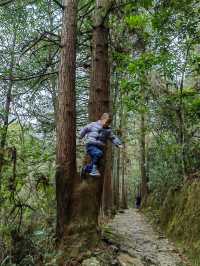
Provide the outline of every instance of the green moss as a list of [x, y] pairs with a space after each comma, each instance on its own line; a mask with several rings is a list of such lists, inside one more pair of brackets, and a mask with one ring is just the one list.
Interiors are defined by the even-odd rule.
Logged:
[[123, 242], [124, 238], [125, 237], [121, 236], [118, 232], [115, 232], [115, 230], [107, 225], [102, 227], [102, 239], [103, 239], [109, 242], [110, 243], [118, 245]]
[[155, 206], [156, 199], [152, 200], [151, 196], [148, 202], [148, 209], [159, 215], [161, 229], [165, 231], [167, 235], [177, 243], [188, 256], [191, 260], [192, 265], [200, 265], [200, 181], [196, 181], [191, 183], [187, 183], [181, 188], [171, 188], [167, 193], [164, 201], [161, 206]]

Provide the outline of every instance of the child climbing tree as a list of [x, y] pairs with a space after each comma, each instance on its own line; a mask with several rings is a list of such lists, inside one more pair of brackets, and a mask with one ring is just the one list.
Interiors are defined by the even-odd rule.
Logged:
[[[101, 115], [106, 112], [109, 112], [111, 108], [110, 95], [110, 71], [109, 58], [108, 45], [109, 29], [107, 23], [107, 18], [110, 11], [112, 7], [113, 1], [111, 0], [97, 0], [94, 18], [94, 23], [92, 35], [92, 65], [90, 86], [89, 109], [89, 117], [91, 121], [98, 120]], [[99, 209], [101, 202], [103, 194], [103, 205], [106, 212], [112, 205], [112, 199], [111, 176], [111, 165], [112, 160], [108, 158], [111, 154], [111, 147], [108, 147], [107, 151], [104, 158], [108, 157], [104, 165], [103, 174], [99, 184], [99, 194], [98, 198], [99, 204]], [[107, 196], [103, 192], [106, 190]]]
[[[76, 172], [76, 152], [75, 131], [76, 127], [75, 122], [75, 86], [76, 28], [77, 2], [72, 0], [64, 1], [63, 30], [62, 28], [61, 47], [62, 45], [59, 75], [59, 90], [57, 120], [57, 169], [56, 173], [57, 217], [57, 238], [60, 240], [66, 238], [69, 254], [70, 248], [74, 250], [74, 243], [80, 242], [86, 248], [97, 243], [97, 234], [98, 220], [102, 196], [103, 182], [103, 175], [98, 179], [89, 181], [85, 184], [79, 182]], [[108, 55], [108, 30], [104, 23], [110, 8], [107, 1], [97, 1], [92, 42], [92, 58], [91, 83], [89, 107], [89, 116], [91, 120], [98, 119], [101, 114], [109, 111], [109, 80], [110, 76], [109, 72]], [[104, 166], [101, 171], [104, 173]]]

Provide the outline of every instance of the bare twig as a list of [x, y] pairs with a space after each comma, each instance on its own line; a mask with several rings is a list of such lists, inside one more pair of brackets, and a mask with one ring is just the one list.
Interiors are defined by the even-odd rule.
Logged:
[[57, 4], [62, 10], [64, 10], [64, 6], [57, 0], [53, 0], [53, 2]]

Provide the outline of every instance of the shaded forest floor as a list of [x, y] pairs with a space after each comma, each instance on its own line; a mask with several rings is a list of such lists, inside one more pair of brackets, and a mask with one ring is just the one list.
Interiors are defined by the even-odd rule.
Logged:
[[114, 219], [105, 227], [103, 235], [104, 239], [116, 253], [116, 260], [110, 265], [133, 266], [149, 266], [153, 265], [162, 266], [180, 266], [189, 265], [184, 257], [179, 252], [173, 244], [161, 234], [155, 231], [148, 221], [146, 217], [142, 213], [134, 209], [124, 210], [124, 213], [120, 213], [116, 215]]

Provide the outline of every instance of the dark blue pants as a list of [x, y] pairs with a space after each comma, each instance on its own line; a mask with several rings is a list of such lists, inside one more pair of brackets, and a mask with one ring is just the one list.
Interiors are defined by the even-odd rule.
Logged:
[[93, 165], [97, 165], [100, 159], [102, 158], [103, 154], [103, 150], [97, 146], [96, 146], [92, 144], [88, 144], [86, 147], [87, 154], [89, 154], [91, 158], [91, 160], [92, 160], [90, 164], [86, 165], [85, 171], [87, 172], [91, 172], [91, 171], [93, 167]]

